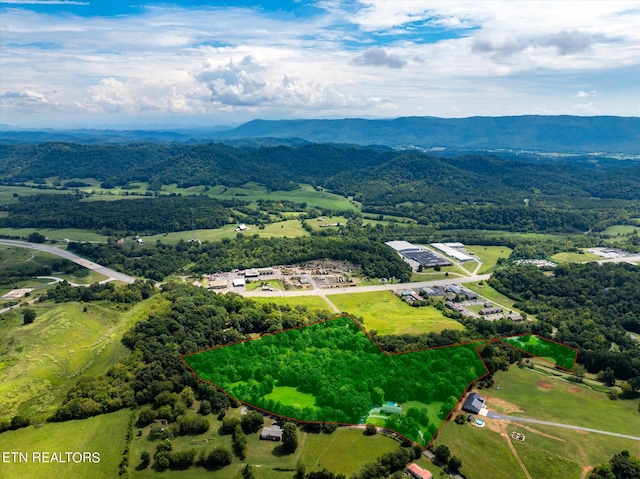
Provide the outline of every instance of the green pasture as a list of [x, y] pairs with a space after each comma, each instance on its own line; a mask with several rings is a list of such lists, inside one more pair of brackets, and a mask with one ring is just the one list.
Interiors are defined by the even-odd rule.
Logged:
[[558, 253], [550, 257], [550, 260], [556, 263], [580, 263], [584, 262], [597, 261], [602, 259], [602, 258], [587, 251], [584, 249], [582, 253], [568, 252], [564, 252]]
[[483, 274], [493, 271], [499, 258], [508, 258], [513, 250], [506, 246], [491, 246], [469, 245], [465, 245], [465, 249], [469, 252], [473, 254], [482, 261], [483, 264], [478, 273]]
[[[142, 236], [143, 241], [150, 243], [154, 243], [159, 240], [164, 243], [171, 244], [177, 243], [181, 240], [188, 241], [194, 238], [201, 241], [217, 241], [227, 238], [235, 238], [239, 233], [235, 231], [237, 224], [233, 224], [214, 229], [198, 229], [194, 231], [190, 230], [146, 236]], [[247, 224], [249, 229], [242, 232], [243, 235], [248, 236], [257, 235], [261, 237], [296, 237], [310, 234], [302, 228], [300, 221], [295, 219], [274, 223], [268, 224], [262, 229], [254, 225]]]
[[55, 229], [47, 228], [4, 228], [0, 228], [0, 235], [27, 238], [32, 232], [37, 232], [48, 238], [52, 238], [61, 241], [64, 239], [68, 239], [72, 241], [85, 242], [106, 242], [109, 237], [92, 231], [72, 228]]
[[605, 229], [602, 233], [603, 235], [614, 236], [627, 236], [639, 231], [640, 227], [636, 225], [612, 225]]
[[251, 297], [250, 299], [259, 303], [265, 304], [272, 303], [278, 305], [288, 305], [292, 307], [303, 306], [312, 309], [328, 310], [327, 304], [320, 296], [267, 296], [263, 297]]
[[19, 200], [19, 196], [26, 196], [44, 194], [70, 194], [71, 192], [67, 190], [45, 189], [34, 188], [26, 186], [3, 186], [0, 189], [0, 205], [15, 203]]
[[[492, 408], [491, 398], [497, 398], [517, 405], [524, 411], [517, 414], [525, 417], [614, 432], [630, 435], [638, 435], [638, 400], [623, 400], [611, 401], [605, 393], [595, 391], [588, 387], [564, 381], [553, 376], [540, 374], [527, 368], [520, 368], [513, 366], [507, 372], [499, 371], [494, 375], [495, 383], [500, 386], [499, 390], [494, 389], [485, 393], [488, 407]], [[610, 437], [597, 436], [602, 440], [610, 441]]]
[[302, 409], [307, 407], [312, 408], [316, 408], [316, 398], [311, 394], [303, 393], [292, 387], [286, 386], [278, 386], [273, 388], [273, 391], [265, 396], [265, 400], [271, 400], [278, 401], [284, 405], [290, 405]]
[[[204, 193], [213, 198], [226, 199], [235, 199], [252, 202], [260, 200], [283, 201], [289, 201], [297, 203], [306, 203], [307, 205], [334, 210], [356, 210], [357, 206], [344, 197], [324, 191], [316, 191], [313, 186], [306, 184], [300, 184], [299, 187], [291, 191], [269, 191], [267, 187], [256, 183], [251, 182], [239, 187], [227, 187], [220, 185], [211, 188]], [[169, 185], [162, 188], [161, 192], [190, 194], [174, 185]], [[204, 187], [195, 187], [201, 190], [191, 192], [191, 194], [199, 194], [204, 191]]]
[[36, 322], [23, 326], [21, 308], [0, 315], [0, 417], [10, 418], [19, 413], [27, 415], [33, 419], [42, 420], [53, 412], [80, 375], [92, 375], [103, 374], [127, 352], [120, 340], [122, 336], [134, 323], [148, 315], [151, 310], [166, 307], [166, 302], [157, 296], [139, 303], [129, 309], [106, 302], [78, 303], [35, 303], [30, 306], [37, 312]]
[[364, 437], [362, 429], [338, 428], [333, 434], [307, 434], [305, 447], [300, 461], [306, 466], [308, 472], [325, 469], [348, 476], [362, 468], [365, 464], [374, 462], [376, 458], [385, 453], [394, 451], [399, 447], [399, 443], [390, 437], [380, 434]]
[[471, 283], [465, 283], [465, 287], [475, 292], [479, 295], [501, 306], [507, 307], [509, 310], [520, 311], [513, 308], [515, 301], [499, 292], [494, 289], [485, 282], [481, 285], [477, 282], [473, 282]]
[[446, 329], [460, 330], [465, 329], [463, 325], [444, 316], [441, 311], [434, 307], [430, 306], [415, 308], [409, 305], [390, 291], [383, 291], [379, 292], [340, 294], [326, 295], [339, 310], [364, 319], [364, 327], [369, 330], [375, 330], [380, 334], [386, 335], [393, 334], [407, 334], [424, 333]]
[[522, 336], [515, 336], [507, 338], [502, 338], [500, 341], [513, 346], [518, 349], [522, 350], [557, 365], [566, 370], [570, 371], [574, 370], [577, 351], [574, 349], [536, 335], [524, 335]]
[[[102, 415], [82, 420], [76, 420], [59, 423], [46, 423], [36, 427], [32, 426], [14, 431], [8, 431], [0, 434], [0, 451], [12, 451], [27, 452], [29, 463], [17, 463], [13, 462], [0, 464], [0, 477], [7, 478], [36, 479], [46, 478], [55, 479], [78, 479], [82, 478], [109, 479], [118, 477], [118, 468], [125, 445], [125, 440], [131, 411], [125, 409], [117, 412]], [[84, 462], [78, 463], [33, 463], [32, 452], [68, 452], [98, 452], [100, 457], [99, 463]]]

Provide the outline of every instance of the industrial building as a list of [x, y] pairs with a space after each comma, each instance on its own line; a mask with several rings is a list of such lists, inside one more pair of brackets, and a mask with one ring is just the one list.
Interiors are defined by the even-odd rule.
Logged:
[[472, 261], [477, 259], [467, 254], [457, 249], [463, 246], [461, 243], [432, 243], [431, 246], [435, 248], [449, 256], [461, 262]]
[[385, 243], [396, 251], [406, 260], [412, 261], [427, 268], [438, 266], [450, 266], [453, 264], [450, 261], [436, 253], [424, 247], [415, 245], [405, 241], [390, 241]]

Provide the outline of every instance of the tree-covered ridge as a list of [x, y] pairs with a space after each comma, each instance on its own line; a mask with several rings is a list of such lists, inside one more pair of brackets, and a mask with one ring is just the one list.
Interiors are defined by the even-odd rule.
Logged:
[[[469, 384], [488, 372], [476, 350], [481, 343], [477, 343], [391, 355], [382, 351], [351, 318], [345, 316], [261, 338], [182, 357], [201, 379], [210, 381], [238, 400], [277, 414], [302, 421], [334, 422], [355, 424], [361, 422], [373, 406], [382, 406], [386, 400], [399, 403], [418, 401], [428, 408], [433, 402], [444, 403], [447, 407], [436, 406], [444, 419]], [[298, 407], [268, 398], [273, 389], [288, 386], [315, 399], [313, 406]], [[426, 445], [431, 437], [421, 437], [421, 429], [434, 434], [438, 425], [429, 428], [429, 419], [423, 414], [422, 427], [417, 423], [411, 428], [403, 420], [396, 424], [400, 431], [416, 442]], [[415, 420], [419, 422], [421, 416], [418, 410]]]
[[555, 340], [579, 349], [578, 361], [594, 374], [610, 366], [618, 379], [627, 379], [634, 389], [640, 388], [640, 346], [627, 331], [640, 332], [640, 267], [624, 263], [608, 263], [600, 265], [595, 263], [559, 265], [551, 276], [530, 265], [522, 265], [501, 269], [495, 272], [489, 282], [495, 288], [519, 301], [514, 306], [528, 313], [536, 315], [538, 322], [557, 330], [553, 336]]

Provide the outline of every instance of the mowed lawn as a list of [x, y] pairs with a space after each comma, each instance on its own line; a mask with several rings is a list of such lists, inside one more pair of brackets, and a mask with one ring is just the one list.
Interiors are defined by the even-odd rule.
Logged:
[[290, 405], [301, 409], [304, 408], [316, 408], [316, 398], [311, 394], [303, 393], [292, 387], [286, 386], [274, 387], [272, 392], [263, 397], [267, 400], [273, 400], [281, 403], [285, 405]]
[[381, 334], [407, 334], [426, 333], [445, 329], [464, 330], [463, 325], [444, 316], [441, 311], [434, 307], [430, 306], [416, 308], [409, 305], [390, 291], [382, 291], [378, 292], [326, 295], [341, 311], [364, 318], [364, 325], [367, 330], [375, 330]]
[[[28, 453], [28, 463], [12, 462], [0, 464], [0, 478], [39, 479], [79, 479], [83, 478], [102, 479], [110, 479], [118, 477], [118, 468], [125, 445], [125, 440], [131, 411], [127, 409], [83, 420], [77, 420], [60, 423], [47, 423], [37, 428], [33, 426], [0, 434], [0, 451], [15, 451]], [[33, 463], [32, 452], [68, 452], [98, 452], [100, 457], [99, 463]]]
[[[167, 303], [158, 296], [137, 304], [127, 311], [118, 310], [116, 306], [106, 302], [55, 304], [51, 302], [31, 304], [37, 315], [35, 322], [29, 325], [22, 325], [21, 308], [4, 314], [0, 324], [0, 417], [8, 419], [21, 412], [41, 421], [52, 413], [79, 376], [86, 374], [102, 374], [129, 351], [120, 342], [122, 335], [137, 321], [146, 317], [152, 309], [163, 308]], [[82, 311], [85, 305], [88, 311]]]
[[596, 261], [604, 259], [585, 250], [583, 253], [568, 252], [564, 252], [558, 253], [550, 257], [551, 261], [558, 263], [574, 263], [591, 262]]

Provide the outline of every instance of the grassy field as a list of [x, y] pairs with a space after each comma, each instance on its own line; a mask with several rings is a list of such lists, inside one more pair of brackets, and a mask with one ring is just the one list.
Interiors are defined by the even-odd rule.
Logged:
[[328, 310], [329, 308], [326, 302], [320, 296], [270, 296], [268, 297], [251, 297], [250, 299], [259, 303], [273, 303], [279, 305], [288, 305], [292, 307], [300, 306], [304, 306], [310, 309]]
[[578, 263], [601, 260], [603, 258], [583, 250], [583, 253], [578, 253], [562, 252], [551, 256], [550, 260], [557, 263]]
[[382, 334], [399, 334], [422, 333], [447, 329], [461, 330], [465, 328], [458, 322], [445, 317], [437, 308], [431, 306], [416, 308], [410, 306], [391, 292], [387, 291], [380, 292], [327, 295], [330, 300], [342, 311], [364, 318], [364, 326], [369, 330], [375, 330]]
[[[494, 377], [496, 384], [500, 386], [499, 390], [486, 391], [487, 403], [491, 409], [491, 397], [518, 405], [522, 410], [521, 416], [563, 423], [631, 435], [638, 435], [638, 400], [625, 400], [611, 401], [605, 394], [577, 384], [567, 382], [546, 374], [540, 374], [527, 368], [511, 367], [508, 372], [499, 372]], [[640, 454], [640, 441], [635, 448]]]
[[[640, 442], [569, 429], [536, 424], [510, 423], [489, 420], [487, 427], [460, 426], [452, 422], [447, 422], [439, 434], [436, 444], [442, 443], [449, 446], [453, 454], [461, 458], [463, 463], [462, 472], [470, 479], [525, 477], [507, 445], [506, 439], [499, 433], [510, 434], [513, 430], [526, 435], [525, 442], [512, 441], [521, 459], [534, 479], [558, 478], [579, 479], [583, 466], [593, 466], [607, 462], [615, 454], [627, 448], [632, 455], [640, 456]], [[628, 434], [637, 435], [637, 414], [638, 400], [609, 400], [606, 394], [535, 371], [512, 366], [509, 371], [496, 373], [495, 380], [500, 389], [494, 389], [481, 392], [489, 408], [514, 415]]]
[[36, 303], [31, 306], [37, 313], [36, 321], [29, 325], [23, 325], [20, 309], [6, 313], [0, 317], [0, 417], [9, 418], [20, 412], [39, 420], [46, 418], [51, 413], [80, 375], [95, 375], [103, 373], [128, 351], [119, 341], [124, 332], [154, 309], [162, 308], [166, 304], [158, 297], [153, 297], [126, 310], [107, 302], [86, 303], [87, 311], [83, 311], [84, 305], [77, 303], [54, 304], [50, 302]]
[[[82, 478], [107, 479], [118, 477], [118, 468], [125, 445], [125, 439], [131, 411], [122, 410], [117, 412], [82, 420], [78, 420], [61, 423], [48, 423], [36, 428], [32, 426], [14, 431], [10, 431], [0, 434], [0, 450], [24, 452], [28, 454], [29, 463], [1, 463], [0, 468], [0, 477], [7, 478], [34, 479], [48, 478], [53, 479], [78, 479]], [[33, 463], [32, 452], [68, 452], [98, 452], [100, 457], [99, 463], [86, 462], [82, 463]]]
[[411, 282], [430, 281], [435, 281], [467, 276], [467, 274], [458, 267], [454, 266], [442, 267], [440, 271], [436, 271], [432, 269], [426, 269], [420, 273], [413, 271], [411, 277]]
[[32, 232], [37, 232], [48, 238], [51, 238], [59, 240], [68, 239], [74, 241], [85, 241], [106, 242], [109, 237], [89, 230], [75, 229], [70, 228], [64, 229], [36, 228], [0, 228], [0, 235], [27, 238]]
[[629, 235], [634, 233], [634, 231], [639, 231], [640, 227], [633, 225], [614, 225], [605, 229], [602, 234], [612, 236], [624, 236]]
[[285, 405], [291, 405], [299, 408], [303, 408], [307, 407], [312, 408], [316, 408], [316, 399], [313, 395], [300, 392], [295, 388], [286, 386], [280, 386], [278, 387], [274, 387], [273, 391], [265, 396], [265, 399], [270, 400], [278, 401]]
[[69, 194], [69, 191], [48, 189], [40, 189], [28, 187], [10, 186], [3, 186], [0, 190], [0, 205], [15, 203], [19, 200], [17, 196], [26, 196], [38, 194]]
[[493, 271], [499, 258], [508, 258], [512, 251], [511, 248], [504, 246], [479, 246], [465, 245], [465, 249], [473, 254], [481, 260], [483, 264], [479, 271], [479, 275]]
[[515, 301], [506, 296], [499, 292], [494, 289], [485, 282], [481, 286], [478, 281], [471, 283], [465, 283], [465, 287], [466, 287], [493, 302], [506, 307], [515, 311], [520, 311], [512, 307]]
[[283, 284], [280, 280], [272, 279], [269, 280], [263, 279], [259, 280], [253, 280], [245, 285], [247, 291], [257, 290], [261, 290], [263, 285], [269, 285], [274, 290], [284, 290], [285, 288]]
[[[223, 227], [215, 229], [199, 229], [194, 232], [192, 230], [147, 236], [142, 237], [143, 241], [153, 243], [160, 239], [163, 243], [174, 244], [181, 240], [188, 241], [195, 237], [197, 239], [201, 241], [218, 241], [225, 238], [235, 238], [238, 234], [235, 230], [237, 224], [223, 226]], [[246, 236], [251, 236], [256, 234], [261, 237], [295, 237], [308, 235], [309, 233], [303, 229], [299, 220], [293, 219], [265, 225], [265, 229], [260, 229], [256, 226], [246, 225], [250, 228], [242, 233]]]
[[54, 274], [53, 276], [66, 280], [72, 283], [85, 285], [94, 283], [102, 281], [108, 279], [108, 277], [97, 272], [89, 269], [89, 273], [85, 276], [79, 276], [75, 274]]

